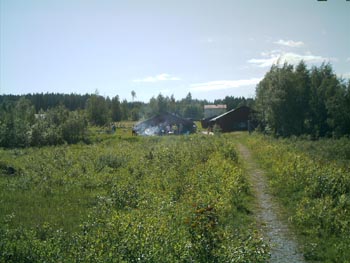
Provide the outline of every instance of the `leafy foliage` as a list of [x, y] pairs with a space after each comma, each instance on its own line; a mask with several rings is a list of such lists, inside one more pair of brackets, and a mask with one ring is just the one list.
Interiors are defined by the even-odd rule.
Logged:
[[[291, 221], [305, 240], [305, 255], [307, 259], [325, 262], [347, 262], [350, 245], [349, 235], [350, 231], [350, 169], [348, 161], [341, 162], [341, 155], [337, 156], [338, 161], [331, 161], [334, 157], [330, 158], [322, 152], [324, 148], [308, 150], [310, 145], [306, 148], [300, 148], [299, 143], [288, 140], [275, 140], [260, 136], [256, 136], [249, 139], [252, 150], [269, 172], [270, 182], [276, 195], [280, 197], [288, 209]], [[329, 145], [325, 147], [329, 149], [337, 147], [339, 152], [349, 144], [349, 139], [342, 138], [342, 144]], [[312, 144], [320, 145], [318, 142], [308, 142]], [[329, 144], [334, 144], [334, 140], [329, 140]], [[324, 139], [321, 144], [327, 144]]]
[[86, 140], [87, 134], [87, 122], [83, 114], [77, 111], [69, 111], [62, 106], [54, 108], [36, 115], [34, 109], [29, 100], [22, 98], [15, 103], [10, 102], [2, 105], [0, 109], [0, 146], [9, 148], [33, 146], [54, 145], [65, 143], [76, 143], [80, 141]]
[[[248, 183], [240, 167], [234, 145], [229, 135], [215, 136], [186, 136], [139, 138], [134, 140], [114, 134], [109, 139], [93, 145], [72, 145], [14, 150], [0, 150], [4, 160], [0, 173], [0, 222], [0, 262], [266, 262], [269, 256], [268, 248], [254, 228], [251, 217], [248, 213], [250, 192]], [[19, 171], [13, 176], [9, 176], [4, 172], [10, 166]]]
[[108, 123], [109, 121], [108, 107], [105, 99], [97, 94], [96, 94], [92, 96], [87, 100], [86, 111], [87, 115], [90, 122], [95, 125], [102, 126]]
[[305, 64], [302, 60], [295, 68], [293, 66], [286, 63], [282, 65], [273, 65], [262, 81], [258, 85], [256, 91], [256, 107], [258, 111], [262, 129], [266, 131], [272, 131], [273, 134], [283, 136], [299, 135], [308, 134], [315, 138], [327, 136], [333, 136], [338, 137], [346, 134], [350, 134], [350, 117], [349, 113], [350, 109], [350, 94], [349, 89], [350, 81], [346, 82], [337, 78], [330, 64], [323, 64], [319, 67], [314, 67], [308, 70]]

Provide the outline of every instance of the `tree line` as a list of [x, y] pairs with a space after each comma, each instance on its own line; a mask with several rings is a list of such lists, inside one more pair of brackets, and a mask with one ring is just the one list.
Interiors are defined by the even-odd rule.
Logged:
[[318, 67], [314, 66], [308, 69], [305, 63], [302, 61], [296, 66], [286, 63], [282, 65], [273, 65], [261, 82], [257, 85], [255, 106], [260, 124], [261, 130], [269, 132], [279, 136], [293, 136], [307, 135], [313, 138], [328, 136], [337, 137], [350, 134], [350, 82], [337, 77], [330, 63], [324, 63]]
[[[132, 102], [125, 99], [121, 101], [118, 95], [112, 98], [100, 96], [97, 91], [95, 94], [87, 94], [81, 95], [79, 94], [41, 93], [21, 95], [0, 95], [0, 105], [14, 104], [21, 99], [26, 98], [34, 108], [35, 113], [40, 113], [59, 106], [63, 106], [70, 111], [83, 110], [87, 110], [89, 115], [90, 120], [93, 124], [100, 125], [104, 125], [111, 121], [125, 121], [129, 120], [136, 121], [150, 117], [155, 114], [166, 112], [170, 112], [185, 118], [189, 118], [197, 120], [203, 118], [203, 105], [213, 103], [206, 100], [193, 99], [191, 93], [188, 93], [186, 97], [177, 101], [173, 95], [167, 96], [160, 94], [156, 97], [152, 97], [148, 103], [134, 101], [136, 94], [133, 90], [131, 94], [133, 98]], [[223, 104], [227, 105], [227, 111], [243, 105], [253, 106], [255, 99], [241, 97], [227, 96], [223, 99], [218, 99], [214, 100], [213, 104]]]
[[[74, 143], [88, 140], [88, 125], [99, 126], [109, 126], [111, 122], [128, 121], [137, 121], [142, 119], [146, 119], [154, 115], [166, 112], [172, 113], [182, 117], [197, 120], [203, 119], [203, 105], [211, 103], [206, 100], [201, 100], [193, 99], [190, 92], [184, 99], [177, 100], [172, 96], [164, 96], [160, 93], [157, 97], [152, 97], [148, 103], [134, 101], [136, 93], [132, 92], [133, 101], [120, 100], [118, 95], [112, 98], [100, 96], [97, 91], [95, 94], [87, 94], [83, 95], [73, 94], [56, 94], [56, 93], [17, 95], [0, 95], [0, 147], [22, 147], [33, 146], [56, 145], [64, 143]], [[253, 102], [249, 99], [231, 97], [227, 96], [224, 100], [218, 100], [214, 103], [227, 104], [229, 108]]]
[[64, 143], [74, 143], [87, 140], [87, 120], [82, 111], [70, 111], [61, 105], [46, 111], [41, 111], [37, 115], [35, 112], [35, 108], [28, 99], [21, 97], [18, 101], [10, 103], [4, 103], [0, 104], [0, 147], [6, 147], [8, 148], [33, 146], [56, 145]]
[[[193, 99], [190, 92], [184, 99], [177, 100], [172, 96], [159, 95], [151, 98], [148, 103], [135, 101], [136, 94], [133, 90], [131, 103], [125, 99], [121, 101], [118, 95], [112, 98], [100, 96], [98, 93], [81, 95], [77, 94], [58, 94], [54, 93], [18, 95], [0, 95], [0, 147], [18, 147], [52, 145], [67, 143], [74, 143], [87, 140], [88, 125], [105, 126], [112, 122], [127, 121], [136, 121], [148, 118], [156, 114], [167, 112], [173, 113], [181, 117], [199, 120], [203, 118], [203, 106], [211, 103], [206, 100]], [[248, 99], [240, 97], [227, 96], [223, 99], [215, 100], [213, 104], [227, 104], [227, 111], [243, 105], [251, 106], [255, 111], [260, 130], [284, 137], [305, 135], [315, 138], [327, 136], [337, 137], [350, 134], [350, 80], [346, 81], [337, 77], [330, 63], [324, 63], [318, 67], [313, 65], [310, 70], [302, 60], [297, 66], [286, 63], [273, 65], [256, 88], [256, 99]]]

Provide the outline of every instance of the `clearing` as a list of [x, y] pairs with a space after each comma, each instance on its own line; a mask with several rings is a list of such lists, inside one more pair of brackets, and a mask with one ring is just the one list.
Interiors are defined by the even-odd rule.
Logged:
[[271, 262], [285, 263], [300, 262], [305, 262], [305, 261], [294, 236], [287, 224], [281, 215], [282, 211], [278, 204], [275, 201], [273, 197], [269, 192], [269, 188], [267, 180], [265, 178], [264, 171], [259, 168], [258, 164], [254, 161], [248, 148], [242, 144], [238, 144], [238, 150], [246, 164], [247, 171], [250, 176], [250, 181], [256, 198], [255, 217], [266, 238], [270, 241], [271, 247]]

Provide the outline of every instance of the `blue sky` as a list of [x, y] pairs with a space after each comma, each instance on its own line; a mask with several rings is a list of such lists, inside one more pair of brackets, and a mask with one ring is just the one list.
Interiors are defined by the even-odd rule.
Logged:
[[131, 90], [136, 91], [137, 100], [146, 101], [160, 93], [166, 96], [174, 95], [177, 100], [191, 92], [192, 97], [212, 101], [227, 95], [253, 97], [255, 93], [255, 86], [277, 60], [295, 63], [302, 59], [309, 65], [318, 65], [324, 61], [332, 63], [335, 73], [350, 78], [350, 1], [342, 0], [330, 0], [321, 2], [314, 0], [147, 0], [0, 0], [0, 94], [21, 94], [43, 92], [75, 93], [82, 94], [98, 91], [100, 95], [113, 97], [118, 94], [121, 99], [131, 100]]

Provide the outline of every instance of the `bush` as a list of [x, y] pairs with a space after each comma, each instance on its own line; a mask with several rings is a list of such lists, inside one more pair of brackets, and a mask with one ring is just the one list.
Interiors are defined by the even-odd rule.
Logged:
[[[321, 142], [307, 142], [302, 147], [299, 140], [269, 140], [260, 136], [250, 137], [251, 149], [269, 172], [270, 182], [276, 195], [280, 197], [289, 212], [290, 218], [305, 240], [305, 253], [309, 259], [330, 262], [347, 262], [348, 258], [350, 227], [350, 182], [349, 163], [343, 161], [339, 154], [336, 161], [330, 162], [328, 154], [317, 148]], [[338, 141], [322, 139], [322, 149], [332, 148], [336, 145], [341, 148]], [[343, 142], [343, 147], [347, 147], [347, 143]]]
[[[22, 176], [3, 179], [0, 184], [0, 191], [3, 202], [0, 202], [0, 211], [13, 212], [12, 220], [7, 220], [5, 214], [0, 214], [0, 262], [184, 262], [266, 262], [269, 257], [268, 249], [252, 223], [252, 219], [247, 211], [249, 196], [249, 185], [236, 158], [234, 144], [226, 144], [232, 137], [223, 134], [222, 136], [186, 136], [147, 138], [140, 138], [136, 141], [132, 140], [112, 140], [92, 145], [68, 145], [53, 147], [23, 149], [21, 154], [16, 154], [16, 169], [21, 169]], [[3, 150], [6, 160], [14, 156], [13, 150]], [[221, 147], [229, 147], [227, 155]]]

